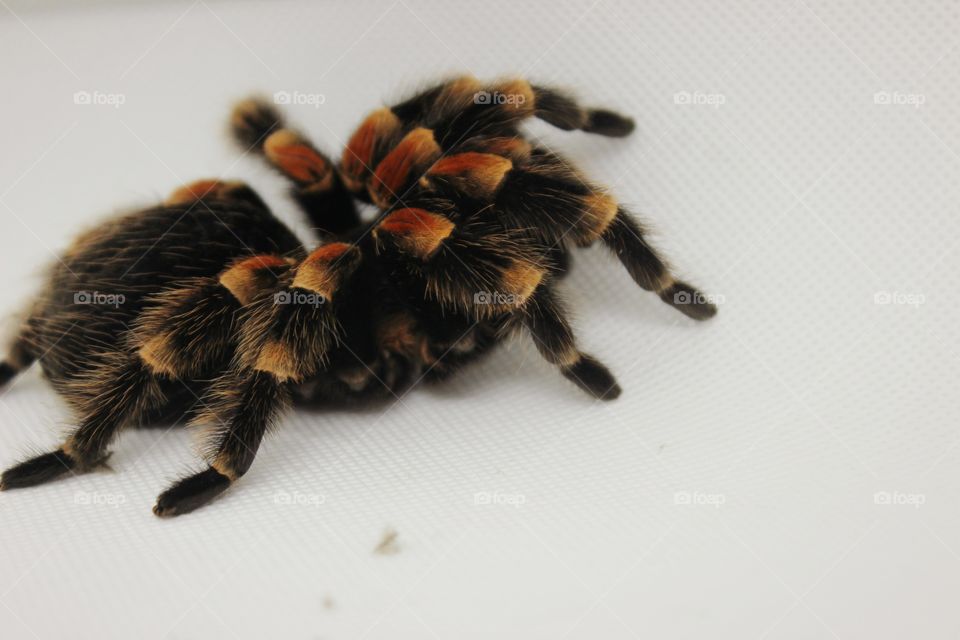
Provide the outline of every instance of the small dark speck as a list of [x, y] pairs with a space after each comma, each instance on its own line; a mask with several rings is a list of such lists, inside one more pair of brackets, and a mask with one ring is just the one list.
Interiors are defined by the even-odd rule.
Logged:
[[397, 553], [401, 550], [397, 543], [398, 533], [394, 530], [389, 528], [385, 530], [380, 541], [374, 550], [374, 553], [382, 555], [392, 555]]

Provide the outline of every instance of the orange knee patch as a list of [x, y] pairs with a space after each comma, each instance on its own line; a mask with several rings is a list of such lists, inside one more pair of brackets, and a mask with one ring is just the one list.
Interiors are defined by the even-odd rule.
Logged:
[[275, 132], [268, 137], [264, 143], [264, 152], [268, 159], [273, 164], [285, 174], [299, 183], [332, 184], [333, 175], [332, 168], [329, 162], [307, 142], [294, 132], [287, 129], [283, 129]]
[[347, 187], [354, 191], [362, 190], [366, 178], [372, 171], [372, 165], [375, 161], [374, 154], [378, 146], [391, 138], [400, 130], [401, 122], [389, 108], [382, 108], [375, 111], [368, 116], [353, 134], [348, 142], [341, 159], [341, 173]]
[[302, 375], [298, 361], [296, 356], [290, 348], [276, 340], [268, 340], [261, 349], [253, 368], [258, 371], [268, 372], [280, 381], [299, 381]]
[[165, 201], [166, 205], [188, 204], [204, 198], [217, 199], [223, 196], [225, 191], [232, 185], [237, 183], [228, 183], [218, 180], [209, 179], [205, 180], [199, 180], [176, 189]]
[[462, 193], [474, 197], [488, 197], [495, 194], [507, 173], [514, 166], [510, 159], [495, 154], [474, 152], [466, 152], [442, 158], [435, 163], [421, 181], [426, 188], [436, 179], [447, 183]]
[[530, 143], [518, 137], [493, 137], [485, 140], [481, 143], [481, 147], [485, 152], [494, 154], [509, 158], [515, 162], [524, 162], [529, 158], [532, 149]]
[[511, 296], [514, 306], [523, 306], [542, 281], [544, 274], [544, 269], [529, 262], [517, 260], [508, 268], [504, 271], [501, 280], [501, 285], [503, 292]]
[[407, 183], [420, 177], [420, 173], [427, 169], [441, 154], [441, 150], [435, 139], [432, 131], [425, 128], [416, 128], [409, 132], [387, 155], [377, 166], [369, 184], [370, 195], [376, 205], [383, 207], [392, 202]]
[[438, 248], [443, 240], [451, 234], [455, 226], [447, 217], [416, 208], [406, 208], [395, 211], [384, 219], [373, 232], [378, 236], [384, 233], [391, 235], [401, 250], [423, 259], [430, 257]]
[[292, 283], [294, 287], [309, 290], [321, 295], [328, 300], [332, 299], [334, 293], [338, 289], [343, 278], [353, 270], [359, 261], [359, 250], [351, 244], [337, 242], [321, 246], [312, 252], [298, 267]]
[[605, 193], [595, 193], [583, 197], [583, 209], [584, 215], [581, 222], [582, 226], [578, 234], [578, 241], [582, 244], [590, 244], [604, 232], [616, 216], [618, 209], [618, 204], [615, 198]]
[[174, 377], [177, 373], [177, 358], [172, 348], [169, 338], [166, 334], [153, 336], [140, 347], [138, 354], [142, 361], [155, 373]]
[[219, 282], [225, 288], [243, 305], [247, 304], [255, 298], [257, 294], [265, 285], [261, 277], [263, 272], [288, 267], [289, 263], [279, 256], [269, 255], [256, 255], [242, 260], [234, 264], [220, 275]]
[[312, 251], [304, 261], [305, 263], [314, 262], [331, 262], [337, 260], [342, 257], [353, 248], [353, 245], [341, 242], [336, 242], [323, 245]]
[[478, 79], [471, 75], [466, 75], [454, 79], [444, 85], [435, 102], [433, 110], [438, 118], [443, 117], [465, 108], [474, 103], [476, 94], [482, 89], [482, 85]]
[[522, 118], [533, 114], [535, 109], [535, 93], [528, 81], [518, 78], [504, 81], [493, 86], [489, 91], [492, 95], [491, 100], [496, 100], [496, 104], [505, 110], [516, 110]]

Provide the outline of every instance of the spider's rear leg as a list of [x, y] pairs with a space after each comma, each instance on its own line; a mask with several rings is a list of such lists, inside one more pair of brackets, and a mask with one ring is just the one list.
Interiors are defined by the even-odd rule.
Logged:
[[8, 383], [20, 373], [30, 367], [32, 363], [36, 360], [36, 356], [30, 346], [29, 333], [29, 328], [25, 326], [9, 345], [6, 358], [0, 362], [0, 388]]
[[530, 299], [520, 308], [519, 313], [524, 325], [530, 333], [541, 355], [549, 362], [558, 366], [562, 374], [596, 399], [611, 400], [620, 396], [621, 390], [614, 377], [604, 365], [593, 357], [578, 350], [574, 334], [567, 319], [567, 314], [548, 283], [540, 286]]
[[89, 387], [84, 393], [86, 399], [79, 402], [81, 418], [79, 425], [57, 450], [30, 459], [4, 471], [0, 480], [0, 489], [20, 488], [41, 484], [70, 472], [76, 474], [91, 470], [104, 462], [109, 455], [106, 450], [120, 428], [148, 407], [154, 407], [162, 402], [162, 393], [154, 375], [142, 361], [118, 353], [110, 357], [93, 372], [74, 384]]
[[255, 256], [241, 261], [225, 270], [219, 278], [200, 278], [156, 295], [137, 319], [129, 335], [124, 337], [116, 350], [105, 354], [97, 365], [66, 384], [65, 391], [79, 415], [79, 425], [57, 450], [31, 459], [4, 472], [0, 484], [3, 489], [30, 486], [51, 480], [68, 472], [79, 473], [95, 468], [108, 457], [107, 448], [121, 428], [163, 406], [165, 401], [161, 381], [195, 377], [200, 373], [221, 367], [231, 354], [233, 314], [256, 287], [269, 287], [276, 278], [274, 274], [288, 266], [287, 262], [275, 256]]
[[231, 128], [234, 138], [247, 149], [262, 153], [271, 166], [293, 183], [291, 195], [319, 231], [339, 235], [361, 223], [352, 197], [332, 161], [317, 149], [304, 135], [284, 126], [283, 117], [274, 106], [261, 99], [251, 98], [235, 105], [231, 118]]

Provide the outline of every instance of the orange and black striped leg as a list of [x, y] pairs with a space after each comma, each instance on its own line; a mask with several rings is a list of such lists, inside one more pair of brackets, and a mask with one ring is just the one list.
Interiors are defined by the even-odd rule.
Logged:
[[0, 480], [0, 489], [4, 490], [41, 484], [70, 472], [77, 474], [93, 469], [103, 463], [109, 456], [107, 447], [121, 428], [132, 419], [136, 418], [145, 408], [157, 406], [163, 398], [158, 383], [151, 372], [135, 357], [126, 356], [126, 362], [115, 366], [105, 364], [101, 374], [90, 378], [91, 390], [79, 425], [59, 449], [30, 459], [6, 470]]
[[368, 190], [372, 203], [381, 208], [386, 208], [405, 197], [409, 189], [417, 184], [431, 166], [440, 158], [442, 151], [434, 136], [434, 131], [419, 126], [406, 134], [377, 165], [368, 182]]
[[24, 332], [18, 335], [9, 346], [6, 358], [0, 362], [0, 387], [4, 386], [14, 378], [21, 372], [28, 368], [36, 359], [34, 354], [29, 345], [29, 341], [25, 329]]
[[267, 209], [266, 204], [252, 188], [240, 181], [223, 181], [215, 179], [206, 179], [192, 182], [173, 191], [163, 203], [168, 206], [185, 205], [192, 205], [201, 201], [228, 201], [243, 202], [261, 209]]
[[612, 400], [620, 395], [621, 390], [614, 377], [602, 363], [577, 349], [575, 337], [567, 319], [565, 310], [548, 286], [541, 286], [527, 303], [521, 309], [523, 323], [532, 336], [539, 351], [546, 360], [559, 367], [562, 374], [582, 389], [596, 398], [604, 400]]
[[293, 183], [291, 193], [314, 227], [321, 233], [340, 234], [358, 225], [360, 220], [351, 194], [333, 163], [302, 135], [285, 126], [282, 115], [274, 106], [264, 100], [253, 98], [236, 104], [231, 117], [231, 129], [234, 137], [245, 149], [261, 153], [273, 167]]
[[224, 421], [211, 435], [210, 447], [211, 461], [207, 469], [179, 481], [159, 495], [153, 510], [156, 515], [166, 517], [188, 513], [209, 502], [247, 472], [251, 465], [264, 435], [290, 401], [290, 394], [285, 383], [281, 382], [271, 373], [264, 371], [248, 371], [244, 374], [228, 373], [215, 383], [211, 411]]
[[535, 98], [535, 116], [562, 130], [582, 130], [586, 132], [613, 137], [623, 137], [628, 135], [636, 128], [633, 119], [605, 109], [590, 109], [582, 107], [572, 98], [557, 90], [540, 86], [533, 86]]
[[[264, 434], [290, 402], [289, 385], [311, 377], [326, 357], [326, 351], [335, 341], [336, 328], [330, 310], [340, 285], [357, 267], [362, 257], [358, 248], [344, 243], [331, 243], [317, 248], [299, 265], [284, 293], [296, 295], [280, 305], [274, 296], [255, 297], [246, 306], [240, 330], [240, 341], [245, 347], [238, 353], [235, 365], [214, 382], [205, 396], [206, 409], [191, 422], [198, 425], [215, 425], [209, 436], [207, 452], [210, 463], [207, 469], [180, 481], [159, 496], [153, 512], [159, 516], [172, 516], [189, 512], [208, 502], [224, 491], [249, 469]], [[297, 301], [316, 293], [321, 302]], [[245, 289], [231, 286], [230, 291]]]
[[645, 241], [642, 227], [625, 211], [620, 208], [616, 215], [600, 236], [603, 242], [615, 253], [636, 283], [643, 288], [657, 293], [663, 301], [695, 320], [705, 320], [715, 316], [717, 309], [705, 295], [692, 286], [675, 278], [670, 272], [665, 260]]
[[347, 189], [339, 173], [330, 160], [301, 135], [289, 129], [278, 129], [266, 138], [263, 149], [270, 164], [295, 184], [290, 193], [318, 231], [336, 235], [346, 232], [361, 223], [352, 195]]

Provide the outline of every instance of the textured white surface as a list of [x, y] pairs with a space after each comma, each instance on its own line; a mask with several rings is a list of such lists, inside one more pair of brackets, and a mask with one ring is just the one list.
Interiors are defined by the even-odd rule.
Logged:
[[[220, 175], [245, 178], [266, 194], [284, 220], [299, 223], [280, 180], [224, 142], [223, 122], [231, 101], [253, 90], [322, 93], [324, 105], [292, 107], [290, 113], [324, 149], [337, 150], [365, 110], [445, 73], [466, 70], [485, 78], [514, 72], [575, 89], [586, 102], [630, 112], [640, 125], [634, 137], [620, 141], [531, 127], [656, 225], [658, 243], [689, 278], [725, 300], [715, 321], [697, 326], [633, 286], [622, 269], [599, 249], [581, 253], [565, 285], [583, 344], [616, 372], [625, 392], [614, 404], [593, 404], [540, 360], [531, 345], [520, 339], [444, 387], [419, 389], [387, 409], [292, 415], [265, 445], [249, 475], [226, 498], [188, 517], [161, 522], [149, 510], [157, 493], [196, 462], [184, 431], [129, 431], [115, 447], [114, 471], [0, 495], [0, 634], [5, 638], [247, 638], [956, 638], [960, 633], [960, 513], [958, 293], [960, 181], [958, 6], [955, 2], [519, 2], [204, 3], [1, 16], [0, 231], [5, 307], [12, 312], [28, 300], [40, 268], [82, 226], [119, 207], [150, 203], [185, 180]], [[33, 371], [0, 395], [0, 466], [54, 444], [69, 416]], [[121, 107], [73, 104], [79, 90], [125, 96]], [[387, 528], [398, 532], [398, 553], [372, 553]], [[495, 494], [523, 504], [477, 504], [477, 494]], [[876, 304], [883, 291], [923, 304]], [[876, 504], [877, 491], [914, 504]]]

